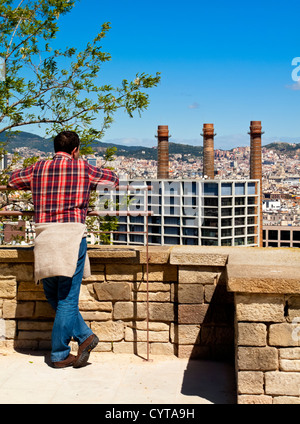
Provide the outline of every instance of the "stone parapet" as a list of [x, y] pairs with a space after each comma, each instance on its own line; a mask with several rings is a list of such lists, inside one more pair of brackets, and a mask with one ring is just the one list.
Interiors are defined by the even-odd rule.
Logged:
[[[91, 264], [92, 275], [83, 281], [80, 294], [79, 307], [83, 317], [93, 331], [98, 335], [100, 342], [96, 349], [100, 352], [131, 353], [143, 356], [161, 354], [192, 358], [229, 360], [236, 364], [237, 403], [300, 403], [300, 249], [284, 249], [233, 247], [175, 246], [150, 246], [147, 259], [145, 247], [111, 246], [90, 246], [88, 252]], [[50, 349], [52, 327], [54, 312], [46, 301], [41, 285], [35, 286], [33, 276], [33, 248], [2, 248], [0, 250], [0, 352], [25, 349]], [[77, 344], [72, 341], [72, 350], [76, 352]]]
[[[79, 307], [83, 317], [93, 331], [98, 335], [100, 342], [96, 349], [100, 352], [131, 353], [145, 355], [148, 348], [151, 355], [160, 354], [175, 355], [179, 357], [234, 359], [234, 342], [233, 295], [226, 292], [225, 267], [227, 255], [212, 251], [210, 255], [206, 249], [195, 249], [161, 246], [150, 246], [148, 252], [148, 267], [145, 247], [111, 246], [90, 246], [88, 252], [91, 264], [92, 275], [83, 281], [80, 294]], [[8, 349], [50, 349], [52, 323], [55, 313], [48, 304], [44, 295], [42, 285], [36, 286], [33, 280], [33, 248], [23, 248], [15, 249], [3, 247], [0, 251], [0, 320], [2, 327], [0, 347]], [[74, 342], [71, 346], [75, 352], [77, 347]]]

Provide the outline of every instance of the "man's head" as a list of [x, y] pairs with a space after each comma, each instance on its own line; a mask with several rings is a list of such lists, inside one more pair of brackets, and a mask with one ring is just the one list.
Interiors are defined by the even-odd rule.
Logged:
[[79, 155], [79, 149], [80, 141], [79, 137], [76, 132], [70, 131], [64, 131], [60, 133], [54, 138], [54, 147], [55, 153], [61, 151], [70, 154], [73, 158], [77, 159]]

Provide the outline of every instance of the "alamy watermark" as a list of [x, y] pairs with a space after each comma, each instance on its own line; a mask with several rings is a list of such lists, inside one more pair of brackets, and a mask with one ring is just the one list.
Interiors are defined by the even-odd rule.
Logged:
[[98, 185], [97, 190], [97, 199], [95, 202], [95, 211], [98, 212], [126, 212], [130, 214], [137, 215], [141, 212], [146, 212], [150, 211], [155, 215], [172, 215], [177, 216], [182, 215], [197, 218], [199, 215], [199, 200], [200, 196], [199, 189], [199, 185], [192, 182], [185, 182], [183, 188], [177, 182], [171, 181], [160, 182], [156, 180], [148, 182], [148, 186], [143, 182], [128, 183], [128, 181], [120, 181], [118, 191], [110, 186]]
[[291, 74], [292, 78], [293, 81], [298, 82], [300, 81], [300, 57], [294, 57], [291, 64], [296, 68], [293, 69]]

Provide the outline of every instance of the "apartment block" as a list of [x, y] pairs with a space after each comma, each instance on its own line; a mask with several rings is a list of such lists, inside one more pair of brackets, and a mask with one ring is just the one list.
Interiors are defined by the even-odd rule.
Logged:
[[[260, 180], [187, 180], [157, 179], [151, 180], [127, 181], [135, 187], [148, 185], [153, 188], [149, 191], [136, 190], [134, 194], [130, 194], [127, 207], [131, 214], [119, 217], [119, 234], [111, 235], [113, 244], [140, 245], [145, 245], [147, 235], [149, 245], [196, 245], [219, 246], [235, 246], [239, 245], [252, 246], [259, 246], [260, 240]], [[138, 216], [138, 211], [147, 211], [152, 211], [152, 216]], [[118, 198], [117, 202], [123, 203], [120, 196], [115, 194]], [[148, 221], [148, 234], [147, 231], [147, 219]]]

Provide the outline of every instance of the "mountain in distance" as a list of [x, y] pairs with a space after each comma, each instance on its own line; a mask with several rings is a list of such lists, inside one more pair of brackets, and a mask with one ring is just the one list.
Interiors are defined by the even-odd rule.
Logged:
[[[7, 142], [6, 150], [11, 153], [17, 148], [26, 147], [30, 149], [36, 149], [47, 154], [49, 152], [54, 153], [52, 138], [46, 139], [40, 136], [27, 132], [20, 131], [8, 136], [4, 133], [0, 133], [0, 142]], [[107, 148], [112, 147], [117, 147], [116, 156], [122, 156], [148, 160], [157, 160], [157, 150], [155, 147], [133, 146], [129, 146], [119, 145], [115, 143], [110, 143], [98, 141], [96, 140], [92, 145], [95, 151], [99, 153], [104, 153]], [[192, 146], [183, 144], [173, 143], [169, 142], [169, 154], [178, 154], [202, 157], [203, 151], [202, 146]]]
[[291, 157], [295, 155], [296, 154], [300, 155], [300, 143], [295, 143], [277, 142], [273, 142], [263, 146], [269, 150], [271, 150], [275, 151], [280, 154], [285, 154], [289, 157]]
[[12, 153], [16, 148], [27, 147], [30, 149], [36, 149], [42, 152], [54, 152], [53, 146], [53, 142], [51, 138], [47, 139], [37, 135], [27, 132], [20, 131], [10, 134], [5, 133], [0, 133], [0, 142], [8, 143], [5, 147], [8, 152]]
[[[52, 137], [47, 139], [37, 135], [27, 132], [19, 131], [6, 138], [6, 133], [0, 133], [0, 142], [8, 142], [6, 148], [11, 154], [16, 148], [27, 147], [30, 149], [35, 149], [47, 153], [54, 153]], [[104, 153], [108, 147], [117, 147], [116, 156], [122, 156], [148, 160], [157, 160], [157, 147], [131, 146], [119, 145], [119, 144], [107, 142], [95, 141], [93, 145], [94, 150], [99, 153]], [[169, 151], [170, 155], [175, 154], [181, 154], [183, 161], [190, 157], [203, 157], [203, 146], [192, 146], [192, 145], [169, 142]], [[273, 142], [263, 146], [266, 149], [275, 151], [279, 154], [285, 154], [290, 157], [300, 153], [300, 143]]]

